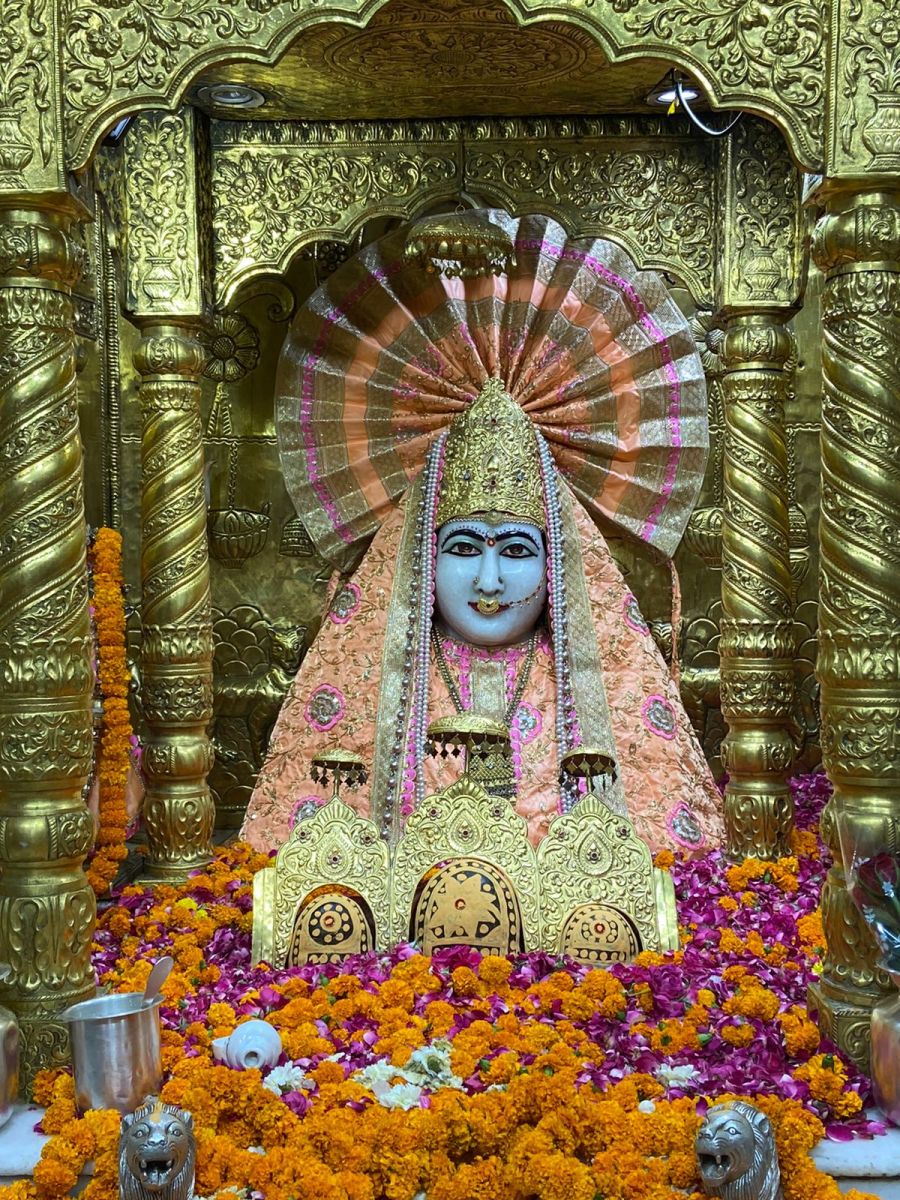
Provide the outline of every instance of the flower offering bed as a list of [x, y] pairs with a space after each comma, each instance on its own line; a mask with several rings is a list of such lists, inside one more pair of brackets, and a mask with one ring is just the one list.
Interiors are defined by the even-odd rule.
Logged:
[[[141, 990], [155, 958], [171, 953], [177, 966], [164, 987], [163, 1048], [166, 1080], [161, 1097], [192, 1112], [197, 1140], [197, 1193], [237, 1195], [253, 1200], [471, 1200], [664, 1200], [701, 1195], [692, 1144], [703, 1112], [717, 1097], [747, 1096], [772, 1119], [786, 1200], [831, 1200], [842, 1194], [834, 1181], [816, 1169], [808, 1153], [821, 1138], [871, 1137], [884, 1127], [865, 1118], [869, 1082], [822, 1037], [806, 1009], [806, 988], [819, 970], [824, 940], [817, 904], [829, 859], [815, 831], [829, 788], [823, 775], [793, 780], [797, 819], [790, 858], [731, 866], [719, 851], [688, 862], [666, 853], [656, 861], [673, 872], [683, 945], [674, 955], [643, 954], [632, 964], [599, 969], [537, 953], [500, 959], [458, 949], [423, 958], [411, 945], [333, 965], [276, 970], [251, 961], [252, 875], [270, 860], [240, 845], [220, 849], [213, 864], [180, 887], [125, 888], [101, 915], [93, 953], [100, 985], [115, 991]], [[89, 1160], [95, 1165], [86, 1200], [113, 1200], [117, 1193], [119, 1115], [110, 1111], [76, 1115], [70, 1074], [39, 1075], [34, 1099], [47, 1107], [41, 1128], [51, 1135], [32, 1178], [0, 1189], [1, 1198], [52, 1200], [69, 1194]], [[267, 1072], [234, 1070], [213, 1060], [211, 1043], [250, 1017], [264, 1017], [279, 1030], [285, 1052], [279, 1065]]]

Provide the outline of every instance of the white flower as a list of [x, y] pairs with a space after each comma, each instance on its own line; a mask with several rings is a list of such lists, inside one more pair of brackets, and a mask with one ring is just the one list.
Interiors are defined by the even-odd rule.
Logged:
[[699, 1076], [695, 1067], [689, 1064], [674, 1066], [661, 1064], [654, 1073], [657, 1079], [667, 1088], [671, 1087], [686, 1088]]
[[463, 1088], [463, 1080], [453, 1073], [450, 1061], [452, 1049], [450, 1042], [445, 1039], [436, 1039], [432, 1044], [418, 1048], [413, 1052], [401, 1072], [404, 1078], [414, 1083], [434, 1089], [441, 1087], [449, 1087], [459, 1089]]
[[375, 1085], [372, 1090], [379, 1104], [386, 1108], [408, 1110], [419, 1106], [419, 1102], [422, 1095], [422, 1089], [414, 1084], [408, 1083], [397, 1084], [391, 1087], [381, 1083]]
[[638, 1105], [638, 1111], [648, 1114], [655, 1112], [656, 1107], [654, 1102], [651, 1100], [641, 1100]]
[[[422, 1089], [435, 1090], [444, 1087], [463, 1089], [463, 1080], [453, 1073], [450, 1063], [451, 1045], [445, 1038], [436, 1041], [413, 1052], [405, 1066], [398, 1067], [385, 1060], [381, 1060], [355, 1072], [351, 1078], [370, 1089], [380, 1098], [387, 1086], [395, 1081], [400, 1081], [396, 1086], [405, 1088], [411, 1086], [421, 1094]], [[388, 1107], [403, 1107], [398, 1104], [389, 1104]]]
[[266, 1076], [264, 1080], [264, 1086], [279, 1096], [285, 1093], [297, 1090], [301, 1090], [312, 1085], [312, 1081], [308, 1078], [302, 1069], [292, 1063], [287, 1064], [273, 1068]]
[[378, 1085], [388, 1084], [394, 1079], [399, 1077], [405, 1079], [405, 1075], [401, 1069], [392, 1065], [389, 1060], [381, 1059], [355, 1072], [352, 1077], [356, 1081], [371, 1090]]

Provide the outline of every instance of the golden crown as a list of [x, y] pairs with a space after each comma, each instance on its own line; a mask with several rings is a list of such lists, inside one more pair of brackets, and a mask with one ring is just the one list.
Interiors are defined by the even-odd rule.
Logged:
[[495, 513], [525, 521], [545, 530], [546, 522], [538, 447], [534, 428], [521, 407], [507, 392], [501, 380], [494, 378], [485, 384], [476, 400], [453, 421], [448, 434], [436, 518], [437, 525], [479, 514]]

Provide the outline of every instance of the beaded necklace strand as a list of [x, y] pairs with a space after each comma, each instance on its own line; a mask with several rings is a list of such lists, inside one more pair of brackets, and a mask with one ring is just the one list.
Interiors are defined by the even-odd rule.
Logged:
[[[529, 637], [524, 662], [512, 696], [507, 705], [504, 715], [504, 725], [510, 727], [521, 702], [528, 684], [534, 662], [538, 636], [536, 627]], [[432, 625], [431, 636], [438, 670], [458, 713], [465, 711], [456, 682], [452, 678], [437, 629]]]

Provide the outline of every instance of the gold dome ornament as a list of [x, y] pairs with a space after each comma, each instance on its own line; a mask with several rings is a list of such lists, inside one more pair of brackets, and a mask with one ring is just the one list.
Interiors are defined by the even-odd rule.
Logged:
[[430, 755], [436, 757], [458, 756], [461, 751], [465, 757], [464, 774], [489, 794], [511, 801], [515, 800], [515, 779], [510, 733], [507, 725], [468, 711], [440, 718], [430, 723], [427, 730], [427, 741]]
[[470, 212], [440, 214], [425, 218], [412, 225], [406, 241], [404, 254], [407, 259], [417, 260], [426, 272], [450, 278], [471, 278], [507, 274], [517, 263], [514, 242], [509, 232], [483, 215]]

